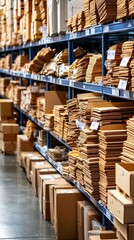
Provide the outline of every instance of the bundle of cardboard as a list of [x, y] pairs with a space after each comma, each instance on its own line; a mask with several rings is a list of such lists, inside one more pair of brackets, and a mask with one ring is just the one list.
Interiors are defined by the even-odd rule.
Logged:
[[129, 0], [128, 2], [129, 6], [129, 16], [134, 16], [134, 11], [133, 4], [133, 0]]
[[117, 19], [123, 19], [123, 18], [128, 16], [129, 11], [128, 6], [128, 2], [130, 1], [126, 0], [117, 0]]
[[95, 55], [91, 55], [89, 59], [89, 62], [88, 67], [86, 71], [86, 82], [94, 82], [96, 77], [97, 77], [102, 75], [102, 55], [98, 54], [93, 54]]
[[[19, 87], [20, 83], [20, 81], [18, 80], [11, 80], [9, 84], [6, 89], [5, 96], [8, 98], [13, 100], [14, 102], [15, 94], [15, 88], [18, 87]], [[21, 97], [22, 96], [18, 97], [21, 98]]]
[[76, 166], [78, 159], [79, 155], [78, 151], [71, 151], [68, 153], [69, 167], [69, 175], [72, 179], [76, 180]]
[[134, 140], [133, 132], [134, 128], [134, 117], [130, 118], [127, 122], [127, 139], [128, 140], [124, 141], [122, 154], [121, 157], [122, 162], [129, 163], [133, 163], [134, 161], [134, 150], [133, 146]]
[[76, 121], [78, 118], [78, 105], [77, 100], [78, 99], [74, 98], [72, 99], [71, 99], [67, 101], [68, 115], [68, 123], [67, 140], [67, 144], [72, 147], [74, 148], [78, 148], [75, 146], [77, 146], [78, 136], [80, 130], [79, 129], [76, 125]]
[[34, 58], [29, 64], [29, 69], [31, 72], [35, 72], [36, 73], [40, 72], [43, 67], [43, 66], [45, 62], [49, 62], [52, 57], [54, 56], [55, 52], [55, 50], [54, 50], [49, 47], [47, 48], [42, 48], [40, 52], [38, 52], [38, 53]]
[[110, 1], [108, 0], [97, 0], [96, 3], [99, 16], [100, 20], [100, 23], [106, 23], [116, 20], [117, 8], [117, 0]]
[[119, 76], [118, 78], [119, 72], [119, 66], [121, 61], [122, 45], [123, 44], [116, 44], [112, 46], [108, 49], [107, 54], [107, 71], [108, 69], [106, 76], [107, 77], [103, 80], [103, 84], [106, 85], [118, 86], [119, 82]]
[[88, 0], [84, 0], [84, 7], [85, 21], [85, 28], [90, 27], [91, 26], [91, 22], [90, 9], [90, 1]]
[[59, 147], [58, 146], [54, 148], [49, 148], [48, 152], [48, 156], [53, 160], [56, 162], [65, 161], [67, 160], [67, 150], [65, 148]]
[[39, 4], [39, 9], [41, 17], [42, 23], [46, 25], [47, 23], [47, 0], [41, 0]]
[[13, 79], [9, 77], [4, 77], [3, 79], [1, 76], [0, 81], [0, 93], [3, 95], [7, 94], [6, 93], [6, 89], [10, 83], [10, 81]]
[[46, 130], [50, 130], [53, 131], [54, 129], [54, 114], [45, 114], [44, 119], [45, 117], [45, 126], [44, 126]]
[[97, 0], [93, 0], [89, 1], [90, 3], [90, 18], [91, 26], [97, 25], [99, 21], [99, 15], [97, 10], [96, 1]]
[[36, 114], [37, 118], [38, 119], [43, 123], [45, 123], [45, 108], [46, 106], [45, 97], [42, 96], [42, 97], [37, 98], [37, 110]]
[[40, 129], [39, 128], [36, 124], [29, 120], [28, 120], [26, 124], [25, 133], [25, 134], [29, 140], [34, 140], [35, 138], [35, 134], [34, 136], [35, 132], [36, 132]]
[[16, 71], [20, 71], [23, 66], [27, 63], [29, 63], [29, 56], [25, 54], [21, 55], [18, 55], [15, 59], [13, 64], [12, 65], [12, 69]]
[[63, 138], [63, 133], [64, 123], [65, 122], [61, 121], [61, 114], [65, 112], [65, 106], [63, 105], [55, 105], [54, 108], [54, 132], [59, 136], [62, 138]]
[[117, 163], [121, 161], [121, 157], [120, 157], [122, 150], [123, 146], [123, 142], [126, 140], [127, 134], [126, 129], [123, 124], [109, 124], [111, 125], [102, 126], [99, 132], [99, 162], [100, 178], [99, 185], [100, 193], [100, 197], [102, 201], [106, 204], [107, 202], [107, 191], [110, 189], [114, 189], [115, 187], [115, 163]]
[[20, 105], [21, 101], [21, 92], [26, 90], [28, 88], [24, 86], [17, 86], [17, 84], [14, 88], [14, 97], [13, 98], [14, 104]]

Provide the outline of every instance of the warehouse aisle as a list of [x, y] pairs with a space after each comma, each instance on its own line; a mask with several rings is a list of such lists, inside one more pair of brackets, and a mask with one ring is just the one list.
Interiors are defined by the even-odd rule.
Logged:
[[21, 168], [17, 164], [15, 160], [16, 156], [11, 156], [9, 155], [5, 156], [0, 153], [0, 240], [3, 239], [17, 240], [21, 239], [32, 240], [52, 240], [56, 239], [55, 236], [53, 226], [48, 222], [44, 220], [42, 215], [39, 210], [38, 199], [34, 195], [32, 191], [31, 184], [28, 183], [26, 179], [25, 174]]

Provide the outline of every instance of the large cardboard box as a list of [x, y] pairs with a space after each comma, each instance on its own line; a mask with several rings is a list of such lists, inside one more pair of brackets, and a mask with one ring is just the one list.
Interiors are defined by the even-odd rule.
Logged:
[[120, 232], [125, 239], [126, 240], [133, 240], [134, 238], [134, 224], [123, 224], [119, 222], [115, 217], [114, 219], [114, 225], [116, 229]]
[[16, 150], [16, 142], [5, 142], [1, 141], [1, 148], [2, 152], [15, 152]]
[[21, 162], [20, 153], [23, 151], [27, 152], [31, 151], [35, 151], [34, 150], [33, 142], [29, 141], [26, 135], [17, 135], [17, 161], [20, 166], [21, 166], [22, 163]]
[[28, 180], [30, 180], [30, 172], [32, 169], [32, 163], [40, 162], [44, 162], [45, 158], [44, 160], [44, 156], [43, 158], [41, 154], [37, 152], [38, 153], [34, 152], [36, 153], [33, 152], [32, 156], [28, 156], [26, 160], [26, 172]]
[[116, 185], [122, 190], [129, 196], [134, 196], [134, 164], [128, 163], [119, 163], [121, 164], [116, 164]]
[[50, 202], [46, 201], [44, 197], [42, 200], [43, 206], [43, 215], [45, 219], [46, 220], [50, 220]]
[[133, 223], [134, 223], [134, 214], [132, 214], [134, 211], [134, 204], [131, 199], [126, 199], [121, 193], [116, 190], [109, 190], [108, 193], [108, 208], [112, 213], [122, 224]]
[[52, 111], [54, 107], [54, 105], [62, 105], [66, 104], [66, 92], [62, 91], [46, 91], [45, 94], [45, 100], [46, 104], [45, 109], [45, 113], [52, 113]]
[[13, 116], [13, 101], [11, 100], [4, 99], [0, 99], [0, 120], [1, 120], [6, 117], [8, 117], [12, 118]]
[[21, 166], [26, 170], [27, 162], [27, 158], [31, 157], [35, 154], [34, 153], [38, 155], [40, 154], [38, 152], [34, 152], [32, 151], [30, 152], [21, 152], [20, 155], [21, 162]]
[[77, 204], [77, 218], [78, 232], [78, 240], [84, 240], [84, 206], [86, 206], [90, 204], [90, 202], [88, 201], [78, 201]]
[[65, 184], [59, 185], [50, 185], [49, 188], [49, 193], [50, 207], [50, 220], [53, 225], [55, 225], [54, 220], [55, 219], [54, 214], [55, 213], [54, 208], [54, 193], [55, 189], [77, 189], [75, 188], [77, 187], [73, 186], [67, 182]]
[[57, 239], [58, 240], [66, 240], [71, 239], [69, 240], [74, 240], [78, 239], [77, 232], [78, 234], [77, 223], [77, 201], [84, 200], [85, 198], [83, 194], [81, 193], [76, 189], [67, 189], [61, 190], [63, 189], [56, 189], [54, 193], [55, 197], [54, 198], [54, 207], [55, 215], [54, 213], [55, 221], [55, 231]]
[[40, 177], [40, 181], [39, 196], [39, 206], [42, 213], [43, 209], [43, 205], [42, 202], [43, 196], [47, 202], [48, 200], [49, 202], [49, 186], [52, 185], [57, 184], [56, 180], [58, 179], [59, 180], [60, 178], [60, 184], [64, 184], [67, 182], [60, 176], [62, 175], [58, 174], [53, 173], [55, 174], [41, 175]]

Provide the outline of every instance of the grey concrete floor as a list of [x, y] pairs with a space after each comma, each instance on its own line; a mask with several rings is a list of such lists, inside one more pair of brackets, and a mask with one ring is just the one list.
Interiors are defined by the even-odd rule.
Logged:
[[37, 199], [32, 191], [32, 187], [26, 179], [25, 174], [21, 168], [17, 164], [15, 160], [17, 156], [13, 155], [4, 155], [0, 153], [0, 239], [21, 240], [25, 239], [28, 240], [54, 240], [56, 239], [53, 227], [49, 221], [45, 221], [39, 209], [38, 199]]

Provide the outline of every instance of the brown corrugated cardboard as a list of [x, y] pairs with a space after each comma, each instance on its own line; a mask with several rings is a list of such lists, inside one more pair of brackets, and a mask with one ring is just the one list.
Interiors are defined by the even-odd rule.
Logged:
[[40, 162], [44, 161], [44, 157], [41, 157], [43, 156], [38, 153], [35, 153], [33, 152], [32, 156], [27, 156], [26, 167], [26, 171], [27, 177], [29, 180], [30, 172], [32, 169], [32, 163]]
[[134, 164], [132, 163], [133, 164], [125, 163], [127, 164], [123, 163], [119, 163], [121, 164], [116, 164], [116, 185], [122, 190], [129, 196], [134, 196], [134, 186], [133, 188], [134, 184]]
[[30, 152], [21, 152], [20, 156], [21, 160], [21, 165], [26, 171], [27, 159], [27, 158], [33, 156], [34, 153], [36, 154], [40, 154], [38, 152], [32, 152], [34, 151]]
[[126, 240], [133, 240], [134, 238], [134, 224], [121, 224], [115, 217], [114, 220], [114, 225], [116, 229], [120, 232], [125, 239]]
[[2, 152], [15, 152], [16, 150], [16, 142], [5, 142], [1, 141], [1, 148]]
[[119, 221], [124, 224], [127, 223], [134, 223], [134, 214], [131, 213], [134, 211], [134, 205], [132, 201], [128, 199], [127, 199], [121, 194], [116, 190], [109, 190], [108, 193], [108, 208]]
[[66, 92], [62, 91], [46, 91], [45, 94], [45, 100], [46, 104], [45, 113], [52, 113], [52, 112], [54, 105], [62, 105], [66, 104]]
[[77, 204], [77, 218], [78, 232], [78, 240], [84, 240], [84, 206], [86, 206], [90, 204], [90, 202], [88, 201], [78, 201]]
[[88, 240], [88, 231], [91, 230], [92, 230], [92, 220], [96, 219], [100, 221], [101, 220], [101, 216], [99, 211], [96, 210], [94, 206], [90, 204], [90, 205], [85, 206], [83, 207], [84, 211], [84, 240]]
[[0, 132], [0, 139], [5, 142], [9, 141], [8, 142], [10, 141], [11, 142], [16, 142], [17, 140], [17, 134], [4, 134]]
[[[60, 174], [50, 174], [46, 175], [41, 175], [40, 177], [40, 181], [39, 196], [39, 206], [42, 213], [43, 208], [42, 210], [42, 201], [43, 195], [44, 197], [46, 200], [47, 201], [49, 201], [49, 187], [50, 185], [59, 184], [65, 184], [66, 182], [61, 176]], [[44, 190], [44, 196], [43, 193], [43, 182], [45, 186], [46, 183], [46, 188]], [[60, 183], [59, 181], [60, 179]], [[45, 184], [44, 182], [45, 180]]]
[[111, 230], [106, 230], [108, 231], [101, 231], [100, 234], [100, 239], [116, 239], [116, 232]]
[[2, 121], [3, 117], [13, 117], [13, 101], [11, 100], [4, 99], [0, 99], [0, 118]]
[[50, 207], [50, 220], [53, 225], [54, 225], [54, 211], [55, 213], [54, 208], [54, 193], [55, 189], [71, 189], [69, 188], [74, 189], [75, 189], [77, 188], [73, 186], [67, 182], [65, 183], [67, 184], [57, 185], [50, 185], [49, 188], [49, 193]]
[[21, 151], [26, 151], [26, 152], [30, 151], [34, 151], [34, 149], [33, 142], [30, 142], [27, 137], [26, 135], [17, 135], [17, 161], [20, 166], [21, 166], [21, 162], [20, 155]]
[[47, 202], [45, 199], [45, 198], [42, 199], [43, 205], [43, 215], [45, 219], [46, 220], [50, 220], [50, 202]]
[[55, 190], [54, 193], [55, 197], [54, 198], [54, 207], [55, 215], [54, 213], [55, 219], [55, 230], [57, 238], [57, 240], [67, 240], [69, 239], [74, 240], [78, 239], [77, 236], [78, 229], [77, 228], [77, 201], [84, 200], [85, 198], [78, 190], [74, 189], [68, 189], [64, 190]]

